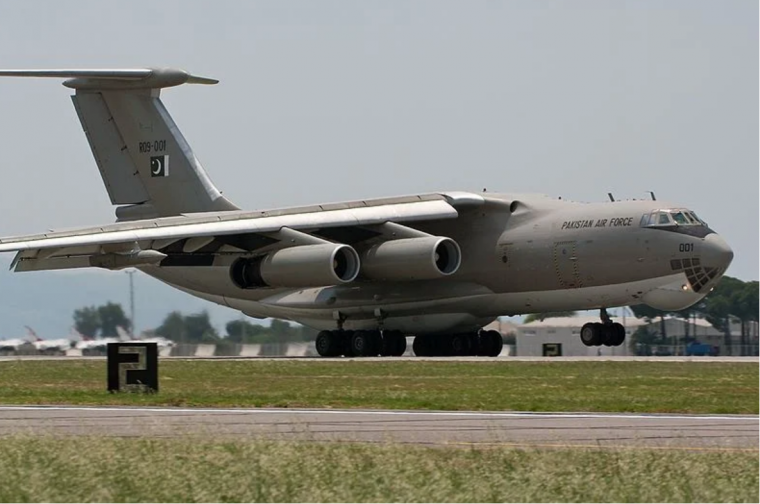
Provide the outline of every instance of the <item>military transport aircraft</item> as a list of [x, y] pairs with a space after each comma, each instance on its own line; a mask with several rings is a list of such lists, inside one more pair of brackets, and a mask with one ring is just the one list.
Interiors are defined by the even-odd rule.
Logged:
[[691, 210], [680, 205], [651, 200], [578, 203], [539, 195], [445, 192], [261, 211], [243, 211], [225, 198], [213, 184], [159, 98], [161, 89], [184, 84], [216, 84], [216, 80], [194, 76], [178, 69], [113, 70], [0, 70], [0, 76], [65, 78], [64, 85], [75, 90], [72, 100], [115, 210], [117, 222], [93, 228], [1, 239], [0, 251], [18, 251], [11, 269], [29, 271], [91, 267], [111, 269], [134, 267], [183, 291], [256, 317], [290, 319], [321, 330], [315, 344], [321, 356], [402, 355], [406, 345], [405, 335], [415, 335], [413, 349], [417, 355], [499, 355], [503, 343], [498, 333], [481, 329], [499, 316], [549, 311], [600, 309], [600, 322], [583, 325], [579, 336], [586, 345], [621, 345], [625, 337], [624, 327], [608, 318], [606, 308], [643, 303], [659, 309], [675, 310], [693, 305], [715, 286], [734, 256], [727, 243]]

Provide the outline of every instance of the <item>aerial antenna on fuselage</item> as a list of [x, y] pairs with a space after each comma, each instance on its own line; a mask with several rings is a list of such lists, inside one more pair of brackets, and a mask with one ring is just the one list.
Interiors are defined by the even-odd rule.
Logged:
[[611, 192], [608, 192], [608, 196], [611, 202], [615, 202], [615, 200]]
[[656, 199], [655, 195], [653, 191], [649, 191], [649, 192], [651, 196], [652, 201], [656, 201]]

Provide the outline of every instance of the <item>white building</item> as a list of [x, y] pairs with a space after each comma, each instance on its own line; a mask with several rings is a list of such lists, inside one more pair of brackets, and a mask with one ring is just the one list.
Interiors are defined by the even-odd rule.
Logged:
[[[542, 321], [535, 321], [518, 326], [516, 342], [516, 356], [538, 356], [555, 354], [566, 356], [624, 356], [630, 354], [627, 343], [617, 347], [587, 347], [580, 341], [580, 331], [582, 326], [587, 323], [599, 322], [599, 316], [576, 316], [568, 317], [547, 318]], [[624, 324], [626, 331], [626, 340], [641, 326], [647, 323], [643, 320], [627, 316], [624, 322], [620, 317], [613, 320]]]
[[[645, 320], [632, 317], [617, 317], [613, 319], [626, 327], [626, 342], [618, 347], [587, 347], [580, 340], [580, 329], [586, 323], [600, 322], [598, 315], [550, 318], [516, 326], [516, 356], [538, 356], [556, 354], [567, 356], [617, 356], [634, 355], [635, 351], [630, 344], [632, 334], [643, 325], [652, 332], [659, 334], [661, 330], [660, 320], [656, 319], [649, 323]], [[695, 338], [697, 342], [715, 347], [719, 355], [758, 355], [758, 327], [756, 323], [748, 323], [749, 341], [743, 350], [740, 346], [741, 326], [737, 323], [731, 323], [731, 335], [732, 344], [730, 350], [725, 344], [725, 336], [704, 319], [696, 319], [686, 320], [673, 317], [665, 317], [665, 329], [667, 344], [655, 346], [650, 349], [654, 354], [665, 355], [682, 355], [686, 353], [685, 335]]]

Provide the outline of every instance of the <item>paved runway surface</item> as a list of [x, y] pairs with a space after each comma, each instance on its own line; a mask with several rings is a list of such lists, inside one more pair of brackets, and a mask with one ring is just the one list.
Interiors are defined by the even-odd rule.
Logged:
[[[160, 357], [161, 360], [272, 360], [341, 362], [352, 361], [370, 362], [425, 361], [452, 362], [500, 362], [504, 363], [513, 362], [602, 362], [606, 361], [619, 362], [683, 362], [760, 363], [759, 357], [724, 356], [706, 357], [676, 356], [600, 356], [526, 357], [512, 356], [486, 357], [417, 357], [413, 356], [399, 357], [330, 358], [305, 356], [301, 357], [242, 357], [236, 356], [226, 357], [222, 356], [204, 357], [176, 357]], [[65, 361], [88, 360], [105, 360], [105, 356], [86, 357], [76, 356], [51, 356], [35, 355], [13, 356], [0, 356], [0, 362], [22, 360], [61, 360]]]
[[16, 433], [59, 435], [85, 435], [173, 437], [188, 435], [261, 437], [271, 439], [292, 439], [376, 442], [390, 441], [428, 445], [483, 445], [609, 447], [627, 446], [703, 450], [758, 450], [758, 416], [686, 415], [637, 415], [593, 413], [572, 413], [566, 414], [397, 411], [377, 410], [200, 409], [188, 408], [70, 407], [24, 407], [0, 406], [0, 436]]

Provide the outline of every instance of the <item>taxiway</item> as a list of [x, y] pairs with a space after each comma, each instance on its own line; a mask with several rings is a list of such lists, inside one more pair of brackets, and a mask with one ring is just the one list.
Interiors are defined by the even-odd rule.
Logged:
[[375, 410], [156, 408], [46, 406], [0, 406], [0, 436], [15, 434], [79, 436], [83, 435], [128, 437], [231, 436], [318, 441], [395, 442], [428, 445], [507, 445], [531, 447], [646, 447], [663, 449], [724, 450], [757, 450], [759, 437], [758, 417], [750, 415], [663, 415], [588, 413], [469, 412]]

